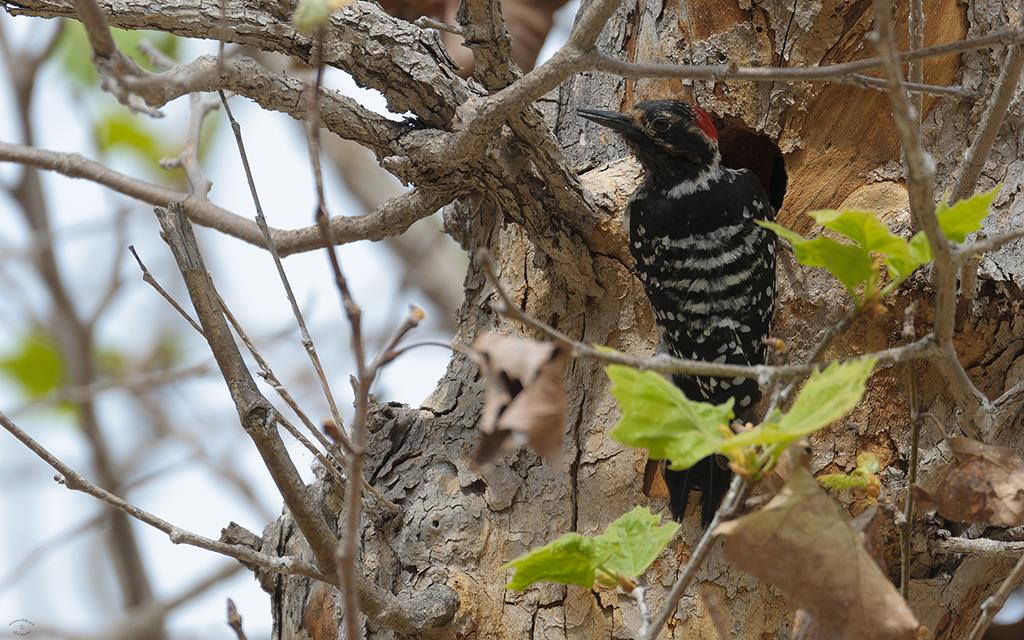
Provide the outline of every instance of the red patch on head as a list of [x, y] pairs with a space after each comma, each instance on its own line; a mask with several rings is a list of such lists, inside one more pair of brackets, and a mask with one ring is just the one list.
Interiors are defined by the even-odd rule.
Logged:
[[694, 120], [697, 125], [711, 140], [718, 140], [718, 131], [713, 121], [707, 112], [695, 105], [691, 105], [694, 115]]

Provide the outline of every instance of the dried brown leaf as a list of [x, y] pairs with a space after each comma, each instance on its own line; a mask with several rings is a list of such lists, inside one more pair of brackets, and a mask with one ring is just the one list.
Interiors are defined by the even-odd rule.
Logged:
[[844, 512], [820, 487], [807, 470], [798, 467], [780, 493], [761, 510], [719, 526], [718, 532], [726, 537], [724, 550], [726, 558], [741, 569], [777, 587], [787, 595], [793, 605], [811, 615], [825, 636], [837, 640], [912, 640], [918, 637], [918, 624], [905, 602], [865, 549], [860, 534], [852, 528]]
[[1008, 527], [1024, 525], [1024, 458], [1008, 448], [985, 444], [965, 438], [956, 437], [948, 439], [955, 460], [944, 468], [933, 492], [915, 486], [915, 494], [922, 509], [934, 508], [945, 518], [956, 521], [980, 523]]
[[519, 434], [525, 438], [527, 444], [540, 455], [557, 462], [564, 434], [564, 425], [567, 403], [564, 385], [564, 377], [570, 353], [566, 347], [552, 343], [546, 343], [524, 338], [487, 333], [480, 336], [474, 344], [485, 380], [485, 401], [480, 424], [481, 442], [473, 458], [477, 464], [485, 463], [494, 457], [511, 434]]

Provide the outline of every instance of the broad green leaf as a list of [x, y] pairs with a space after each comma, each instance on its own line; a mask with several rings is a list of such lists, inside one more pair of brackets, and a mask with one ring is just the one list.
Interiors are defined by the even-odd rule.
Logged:
[[989, 191], [973, 195], [965, 200], [961, 200], [950, 206], [943, 202], [939, 203], [936, 213], [940, 227], [947, 238], [954, 241], [962, 243], [966, 240], [966, 236], [981, 229], [982, 223], [989, 213], [991, 205], [1001, 188], [1001, 184]]
[[717, 406], [687, 399], [677, 387], [660, 375], [652, 372], [642, 372], [632, 368], [618, 365], [606, 366], [606, 372], [612, 382], [611, 392], [618, 402], [623, 415], [610, 432], [612, 438], [628, 446], [647, 449], [652, 458], [669, 459], [672, 469], [685, 469], [714, 452], [725, 438], [722, 427], [728, 425], [733, 418], [732, 401]]
[[805, 435], [817, 430], [841, 418], [859, 403], [865, 391], [866, 382], [876, 363], [876, 358], [862, 358], [843, 363], [834, 362], [823, 371], [816, 371], [802, 389], [790, 409], [782, 415], [779, 421], [779, 428], [795, 435]]
[[845, 286], [854, 296], [858, 288], [875, 275], [876, 271], [870, 251], [862, 247], [838, 241], [829, 237], [804, 238], [799, 234], [775, 223], [758, 221], [759, 224], [773, 231], [790, 242], [797, 260], [803, 265], [824, 268]]
[[34, 400], [45, 396], [56, 390], [64, 377], [64, 365], [59, 349], [51, 337], [38, 330], [27, 333], [20, 337], [13, 352], [0, 356], [0, 373], [14, 382], [20, 389], [27, 400]]
[[603, 582], [615, 582], [618, 576], [632, 579], [640, 576], [669, 543], [680, 526], [672, 521], [661, 525], [661, 519], [643, 507], [636, 507], [608, 526], [604, 533], [597, 536], [583, 536], [576, 533], [568, 533], [549, 543], [503, 565], [502, 569], [514, 569], [515, 573], [506, 588], [520, 591], [537, 582], [553, 582], [591, 588], [598, 577]]
[[906, 245], [907, 249], [906, 255], [887, 255], [885, 259], [891, 281], [890, 288], [893, 289], [905, 280], [916, 270], [925, 264], [931, 261], [931, 253], [926, 234], [922, 231], [914, 235]]
[[594, 582], [596, 568], [604, 559], [600, 545], [593, 540], [575, 533], [567, 533], [554, 541], [517, 558], [502, 566], [502, 569], [515, 569], [512, 579], [506, 584], [506, 588], [520, 591], [537, 582], [542, 581], [576, 585], [590, 588]]
[[815, 371], [805, 385], [789, 410], [780, 416], [776, 422], [761, 425], [732, 437], [722, 445], [722, 450], [731, 450], [744, 446], [785, 443], [795, 441], [801, 437], [823, 428], [842, 417], [858, 404], [864, 393], [866, 382], [876, 362], [875, 358], [863, 358], [842, 363], [834, 362], [823, 371]]
[[159, 170], [159, 161], [163, 158], [177, 155], [177, 151], [164, 144], [160, 136], [146, 125], [144, 120], [123, 109], [112, 109], [99, 118], [94, 127], [94, 138], [100, 152], [105, 153], [116, 150], [129, 152], [135, 155], [147, 165], [155, 170]]
[[667, 546], [679, 528], [678, 523], [672, 522], [661, 523], [661, 518], [643, 507], [638, 506], [609, 525], [603, 534], [596, 539], [609, 555], [604, 563], [603, 568], [618, 574], [632, 578], [639, 577]]
[[907, 244], [905, 240], [894, 234], [879, 220], [877, 212], [864, 210], [820, 210], [808, 214], [820, 224], [843, 235], [870, 252], [877, 252], [889, 255], [896, 255], [905, 256], [907, 252]]

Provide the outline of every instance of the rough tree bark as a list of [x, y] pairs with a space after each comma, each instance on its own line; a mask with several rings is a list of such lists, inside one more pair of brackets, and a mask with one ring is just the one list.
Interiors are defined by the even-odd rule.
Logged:
[[[637, 503], [653, 502], [640, 491], [645, 458], [604, 436], [616, 416], [602, 371], [591, 362], [573, 362], [567, 382], [571, 403], [562, 471], [525, 452], [514, 453], [480, 476], [467, 463], [482, 402], [482, 385], [472, 364], [456, 356], [434, 394], [419, 409], [385, 404], [375, 412], [371, 479], [406, 509], [397, 522], [368, 523], [364, 539], [367, 566], [396, 591], [409, 591], [442, 577], [461, 594], [461, 607], [447, 637], [509, 638], [633, 637], [638, 626], [634, 605], [610, 590], [592, 591], [549, 585], [520, 594], [505, 591], [499, 564], [564, 532], [596, 530]], [[721, 119], [734, 140], [728, 160], [756, 169], [768, 181], [775, 148], [783, 152], [790, 185], [780, 219], [785, 225], [807, 232], [806, 210], [847, 206], [881, 208], [892, 226], [908, 231], [907, 198], [898, 164], [900, 151], [884, 92], [830, 84], [697, 83], [691, 88], [676, 80], [625, 81], [614, 76], [578, 75], [544, 104], [548, 121], [599, 209], [615, 219], [639, 175], [619, 144], [575, 117], [576, 106], [624, 108], [642, 99], [692, 94]], [[490, 194], [460, 201], [445, 212], [449, 229], [469, 251], [486, 246], [499, 258], [502, 277], [525, 310], [579, 339], [645, 355], [656, 347], [653, 320], [620, 246], [602, 253], [559, 224], [560, 210], [546, 210], [533, 229], [519, 221], [534, 214], [536, 198], [511, 178], [506, 164], [495, 167]], [[599, 40], [603, 48], [637, 61], [777, 65], [840, 62], [874, 54], [865, 37], [872, 26], [871, 2], [625, 2]], [[972, 376], [989, 394], [1008, 390], [1024, 373], [1024, 318], [1015, 299], [1024, 271], [1020, 255], [1011, 248], [984, 261], [982, 293], [963, 320], [958, 350]], [[814, 439], [813, 471], [850, 470], [859, 451], [874, 451], [886, 467], [884, 499], [902, 500], [908, 449], [908, 415], [901, 371], [890, 367], [875, 373], [868, 396], [858, 411]], [[971, 628], [980, 601], [994, 590], [1009, 565], [1006, 560], [929, 554], [925, 524], [917, 524], [909, 603], [937, 639], [963, 637]], [[715, 557], [699, 572], [728, 601], [734, 638], [787, 638], [792, 612], [780, 596]], [[819, 331], [846, 312], [845, 293], [823, 274], [806, 272], [795, 280], [780, 268], [783, 290], [776, 334], [790, 343], [796, 358], [806, 351]], [[923, 112], [927, 141], [939, 164], [940, 191], [949, 188], [982, 105], [928, 97]], [[998, 29], [1017, 18], [1009, 3], [940, 1], [926, 3], [926, 45]], [[1012, 205], [1022, 178], [1017, 146], [1024, 129], [1018, 104], [1011, 110], [978, 189], [1005, 182], [993, 230], [1003, 230], [1021, 222], [1024, 204]], [[334, 624], [323, 630], [309, 623], [338, 617], [333, 605], [308, 593], [308, 581], [291, 578], [275, 585], [280, 637], [340, 638]], [[927, 279], [919, 276], [882, 316], [859, 320], [831, 351], [836, 355], [898, 344], [905, 305], [930, 296]], [[934, 59], [925, 64], [926, 83], [959, 83], [986, 96], [1003, 52], [982, 52]], [[468, 274], [456, 341], [469, 345], [481, 330], [521, 331], [488, 310], [494, 295], [474, 265]], [[957, 430], [957, 411], [938, 372], [919, 370], [922, 403], [951, 434]], [[647, 576], [656, 603], [700, 534], [693, 516], [686, 521], [681, 544], [655, 564]], [[684, 598], [669, 633], [674, 638], [717, 638], [700, 598]], [[938, 430], [925, 426], [920, 482], [925, 485], [943, 457]], [[890, 574], [897, 577], [899, 558], [895, 527], [882, 532]], [[1022, 448], [1020, 436], [1006, 429], [997, 443]], [[287, 541], [288, 527], [273, 526], [266, 542]], [[506, 148], [513, 171], [530, 171]], [[621, 243], [615, 222], [602, 226]], [[371, 629], [370, 637], [389, 637], [391, 633]]]
[[[446, 175], [436, 166], [387, 165], [403, 177], [467, 194], [444, 210], [446, 229], [470, 255], [488, 248], [499, 264], [501, 278], [524, 310], [578, 339], [642, 355], [656, 348], [654, 321], [627, 257], [619, 216], [640, 174], [619, 144], [576, 118], [576, 106], [621, 108], [650, 97], [692, 95], [722, 120], [727, 161], [753, 167], [769, 184], [777, 184], [781, 152], [790, 183], [780, 222], [806, 232], [808, 209], [855, 205], [883, 209], [892, 226], [908, 230], [907, 194], [901, 183], [898, 145], [885, 95], [872, 89], [825, 84], [623, 81], [615, 76], [584, 74], [571, 80], [493, 135], [484, 163], [462, 164]], [[599, 365], [574, 360], [566, 380], [570, 405], [562, 469], [521, 450], [479, 473], [469, 463], [484, 394], [477, 370], [465, 357], [455, 356], [436, 390], [419, 408], [382, 403], [373, 409], [367, 479], [403, 508], [394, 518], [365, 514], [363, 564], [378, 585], [407, 596], [439, 581], [456, 589], [462, 601], [451, 625], [433, 636], [490, 638], [634, 637], [639, 622], [633, 605], [610, 590], [591, 591], [547, 585], [518, 594], [504, 590], [500, 564], [565, 532], [597, 530], [636, 504], [664, 505], [642, 493], [643, 456], [605, 437], [617, 414]], [[874, 54], [865, 37], [873, 24], [870, 1], [646, 1], [621, 5], [600, 37], [601, 48], [632, 60], [779, 66], [845, 61]], [[323, 58], [385, 94], [394, 112], [413, 111], [425, 126], [456, 131], [482, 99], [480, 85], [461, 81], [433, 36], [383, 15], [375, 5], [361, 3], [333, 19]], [[958, 349], [973, 378], [989, 394], [1009, 389], [1024, 374], [1024, 321], [1016, 297], [1024, 272], [1018, 245], [985, 259], [981, 294], [961, 316]], [[907, 410], [901, 371], [888, 366], [875, 372], [867, 399], [855, 413], [814, 438], [813, 470], [849, 469], [859, 451], [873, 450], [886, 467], [883, 499], [898, 501], [906, 490]], [[292, 3], [229, 2], [224, 9], [232, 30], [217, 27], [218, 2], [113, 2], [110, 23], [127, 28], [157, 28], [188, 36], [213, 37], [309, 59], [310, 43], [287, 25]], [[929, 553], [928, 522], [917, 522], [909, 603], [935, 639], [960, 638], [971, 628], [980, 600], [992, 591], [1006, 570], [1003, 560]], [[734, 638], [787, 638], [792, 611], [774, 591], [731, 568], [714, 552], [697, 579], [726, 597]], [[343, 635], [335, 589], [300, 577], [260, 576], [273, 598], [275, 637], [332, 640]], [[777, 331], [799, 359], [818, 332], [845, 312], [844, 295], [827, 277], [807, 271], [795, 279], [784, 268]], [[939, 166], [939, 193], [950, 186], [983, 104], [932, 98], [925, 100], [924, 133]], [[1024, 201], [1013, 202], [1024, 175], [1017, 151], [1024, 128], [1019, 105], [1012, 106], [978, 188], [1004, 181], [992, 227], [999, 230], [1024, 223]], [[1018, 19], [1014, 9], [995, 0], [927, 2], [926, 44], [989, 32]], [[931, 294], [926, 276], [914, 278], [886, 312], [858, 320], [833, 349], [834, 353], [872, 349], [899, 342], [904, 307]], [[923, 430], [921, 483], [927, 485], [944, 452], [934, 423], [955, 434], [958, 415], [937, 371], [917, 370], [924, 406], [935, 419]], [[495, 297], [474, 259], [468, 271], [455, 341], [467, 345], [484, 330], [530, 333], [496, 315], [489, 306]], [[987, 96], [1004, 49], [933, 59], [925, 64], [925, 82], [961, 84]], [[689, 517], [677, 543], [648, 572], [650, 600], [656, 607], [699, 534], [695, 517]], [[665, 635], [681, 639], [717, 637], [700, 598], [687, 597]], [[264, 552], [310, 555], [288, 515], [269, 525], [261, 541]], [[16, 12], [47, 16], [70, 15], [68, 0], [19, 0]], [[500, 68], [477, 63], [482, 83], [492, 90], [507, 82]], [[396, 134], [374, 152], [385, 161], [414, 134]], [[895, 530], [882, 532], [890, 574], [897, 572]], [[341, 500], [321, 489], [323, 510], [337, 522]], [[1018, 430], [1005, 428], [996, 443], [1024, 449]], [[261, 102], [301, 117], [284, 100]], [[396, 637], [369, 622], [368, 637]], [[246, 95], [262, 92], [241, 82], [234, 89]], [[360, 123], [340, 123], [358, 140]], [[919, 332], [931, 319], [918, 313]], [[560, 150], [547, 135], [554, 130]]]

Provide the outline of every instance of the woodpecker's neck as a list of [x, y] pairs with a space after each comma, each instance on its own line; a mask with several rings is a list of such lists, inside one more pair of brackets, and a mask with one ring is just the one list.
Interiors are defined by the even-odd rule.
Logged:
[[671, 197], [677, 197], [705, 189], [722, 174], [720, 154], [716, 145], [695, 145], [684, 155], [669, 155], [661, 154], [654, 158], [640, 158], [645, 170], [645, 178], [650, 188], [664, 191]]

